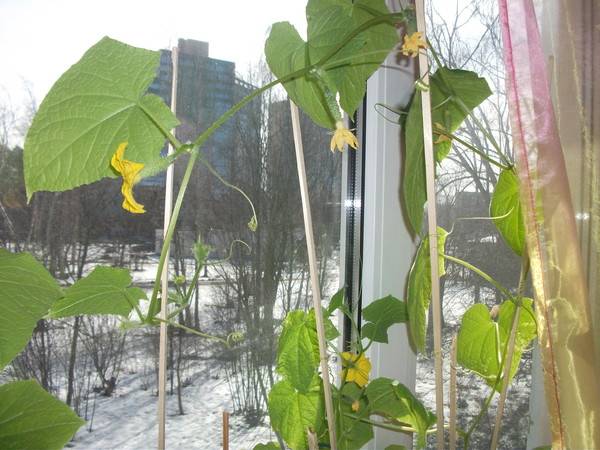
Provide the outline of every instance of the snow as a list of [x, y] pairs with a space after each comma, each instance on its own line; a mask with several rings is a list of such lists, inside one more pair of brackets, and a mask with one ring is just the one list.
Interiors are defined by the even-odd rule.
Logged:
[[[139, 373], [121, 375], [116, 394], [111, 397], [104, 397], [97, 394], [94, 419], [79, 430], [69, 447], [82, 450], [127, 449], [142, 449], [155, 448], [157, 440], [157, 398], [154, 392], [144, 388], [144, 375]], [[185, 415], [179, 415], [176, 395], [167, 396], [167, 448], [176, 449], [196, 449], [209, 450], [222, 448], [222, 412], [234, 410], [224, 374], [210, 370], [210, 363], [197, 363], [197, 372], [203, 374], [183, 389]], [[248, 427], [241, 417], [233, 415], [230, 419], [230, 449], [251, 449], [260, 442], [266, 442], [275, 438], [268, 426]]]

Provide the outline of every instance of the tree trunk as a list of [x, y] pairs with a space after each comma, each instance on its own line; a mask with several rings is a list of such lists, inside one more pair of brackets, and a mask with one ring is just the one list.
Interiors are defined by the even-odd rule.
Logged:
[[69, 363], [68, 372], [67, 392], [66, 403], [68, 406], [72, 406], [72, 402], [74, 387], [74, 378], [76, 358], [77, 346], [80, 324], [81, 317], [77, 316], [74, 323], [73, 332], [71, 342]]

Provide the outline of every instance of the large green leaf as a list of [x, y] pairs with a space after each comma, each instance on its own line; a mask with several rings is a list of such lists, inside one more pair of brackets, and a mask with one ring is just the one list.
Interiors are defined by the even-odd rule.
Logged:
[[[468, 114], [492, 93], [485, 79], [473, 72], [442, 67], [430, 79], [430, 85], [432, 116], [432, 124], [439, 124], [448, 132], [453, 133], [458, 129]], [[423, 217], [423, 208], [426, 201], [426, 183], [421, 98], [420, 92], [416, 91], [409, 109], [404, 129], [405, 137], [405, 152], [403, 186], [404, 203], [408, 218], [414, 232], [418, 234], [421, 230]], [[437, 139], [434, 148], [436, 161], [441, 162], [449, 153], [451, 146], [451, 142]]]
[[88, 276], [79, 280], [65, 291], [64, 297], [57, 301], [51, 308], [50, 317], [58, 318], [81, 315], [99, 315], [108, 314], [128, 317], [134, 306], [138, 304], [140, 299], [146, 298], [144, 291], [135, 287], [130, 287], [132, 280], [128, 270], [117, 268], [98, 266]]
[[28, 253], [13, 254], [0, 248], [0, 370], [7, 364], [22, 350], [29, 340], [38, 321], [45, 316], [53, 303], [62, 296], [62, 292], [57, 283], [40, 263]]
[[[265, 45], [265, 54], [268, 65], [277, 78], [281, 78], [309, 65], [308, 52], [308, 47], [295, 28], [288, 22], [274, 23]], [[284, 84], [286, 90], [290, 98], [309, 115], [314, 122], [325, 128], [334, 128], [335, 121], [325, 99], [323, 89], [313, 78], [299, 77]]]
[[318, 340], [313, 317], [312, 321], [309, 315], [302, 311], [291, 311], [285, 318], [278, 346], [278, 361], [277, 370], [290, 384], [293, 388], [303, 393], [307, 393], [314, 379], [319, 362], [319, 353]]
[[96, 181], [102, 178], [116, 176], [110, 165], [110, 160], [120, 143], [129, 142], [125, 155], [126, 159], [151, 165], [160, 160], [160, 151], [166, 139], [155, 123], [159, 124], [168, 131], [179, 123], [161, 99], [153, 94], [144, 95], [155, 76], [161, 53], [132, 47], [115, 40], [105, 37], [87, 51], [79, 61], [64, 73], [54, 85], [40, 106], [27, 135], [24, 154], [24, 170], [28, 198], [37, 191], [61, 191]]
[[516, 175], [512, 169], [506, 169], [501, 172], [493, 194], [490, 205], [490, 214], [497, 228], [507, 243], [518, 255], [522, 255], [525, 243], [525, 229], [521, 206], [520, 196], [519, 181]]
[[319, 432], [324, 424], [324, 415], [323, 394], [320, 376], [315, 375], [308, 392], [304, 393], [299, 392], [286, 380], [281, 381], [274, 385], [269, 394], [268, 407], [272, 428], [278, 432], [291, 449], [298, 450], [307, 450], [306, 430], [309, 429], [314, 432]]
[[[395, 27], [389, 23], [383, 23], [366, 30], [355, 37], [328, 62], [332, 68], [326, 72], [339, 94], [340, 105], [349, 116], [353, 115], [365, 95], [366, 81], [384, 60], [388, 53], [399, 40]], [[359, 0], [354, 2], [350, 0], [309, 0], [306, 10], [308, 29], [307, 34], [311, 62], [316, 62], [337, 48], [340, 42], [353, 30], [374, 18], [374, 13], [390, 14], [384, 0]]]
[[[499, 308], [497, 322], [490, 316], [490, 312], [484, 304], [476, 304], [467, 310], [463, 316], [457, 340], [457, 360], [459, 364], [477, 374], [485, 380], [493, 388], [501, 370], [502, 355], [510, 335], [513, 314], [516, 307], [512, 300], [506, 300]], [[518, 323], [515, 345], [510, 374], [511, 380], [518, 369], [522, 353], [527, 347], [536, 334], [536, 324], [531, 300], [524, 297]], [[495, 387], [499, 391], [502, 387], [502, 381]]]
[[[364, 96], [367, 79], [379, 66], [398, 41], [397, 33], [395, 27], [388, 23], [382, 23], [364, 31], [353, 38], [330, 58], [325, 65], [283, 84], [290, 98], [310, 116], [317, 124], [330, 129], [335, 125], [335, 112], [331, 110], [338, 107], [334, 103], [338, 93], [342, 109], [352, 116]], [[349, 0], [310, 0], [307, 6], [308, 42], [304, 41], [294, 27], [287, 22], [280, 22], [273, 25], [265, 46], [265, 53], [268, 65], [275, 75], [280, 78], [316, 63], [337, 49], [344, 39], [358, 27], [380, 14], [390, 13], [383, 0], [360, 0], [356, 2]]]
[[[427, 315], [431, 298], [431, 275], [429, 243], [429, 237], [425, 237], [421, 243], [417, 251], [416, 257], [409, 274], [406, 305], [409, 319], [409, 327], [410, 333], [417, 350], [422, 351], [425, 349], [425, 345], [427, 325]], [[445, 274], [445, 266], [443, 257], [446, 238], [448, 233], [443, 229], [438, 226], [438, 272], [440, 277]]]
[[369, 407], [372, 414], [377, 414], [404, 424], [410, 425], [417, 430], [417, 446], [422, 449], [426, 443], [426, 431], [435, 423], [436, 419], [435, 415], [426, 409], [420, 401], [412, 394], [408, 388], [397, 381], [387, 378], [381, 377], [370, 382], [366, 389], [366, 394], [369, 401]]
[[362, 326], [361, 331], [362, 337], [371, 339], [377, 342], [388, 343], [388, 336], [387, 332], [390, 327], [397, 323], [402, 323], [408, 321], [408, 315], [406, 307], [406, 303], [390, 295], [373, 302], [363, 309], [362, 314], [363, 320], [367, 322]]
[[0, 447], [4, 450], [57, 450], [62, 449], [75, 433], [85, 422], [81, 419], [68, 407], [41, 388], [35, 381], [18, 381], [0, 386]]

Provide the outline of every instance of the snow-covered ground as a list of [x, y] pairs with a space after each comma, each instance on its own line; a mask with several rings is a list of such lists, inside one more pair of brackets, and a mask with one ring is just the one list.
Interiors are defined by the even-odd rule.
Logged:
[[[79, 431], [69, 447], [82, 450], [127, 449], [147, 449], [156, 448], [157, 436], [157, 397], [152, 390], [146, 389], [144, 373], [126, 373], [120, 376], [116, 393], [111, 397], [96, 396], [93, 422], [88, 421]], [[176, 395], [169, 396], [167, 402], [167, 448], [186, 450], [190, 449], [209, 450], [222, 448], [222, 411], [233, 411], [228, 385], [223, 374], [210, 370], [210, 362], [196, 362], [197, 379], [183, 389], [185, 415], [179, 415]], [[255, 444], [275, 439], [267, 425], [249, 428], [241, 417], [232, 416], [230, 420], [230, 448], [244, 450], [253, 448]]]
[[[156, 448], [157, 438], [157, 402], [154, 357], [152, 353], [152, 339], [146, 330], [133, 330], [128, 332], [126, 346], [115, 392], [109, 398], [92, 391], [79, 411], [88, 420], [68, 446], [73, 449], [98, 450], [110, 449], [133, 450]], [[185, 384], [182, 395], [185, 414], [180, 415], [176, 390], [167, 398], [167, 448], [181, 450], [196, 449], [209, 450], [222, 448], [222, 415], [224, 410], [232, 413], [235, 409], [223, 364], [215, 359], [211, 353], [194, 348], [191, 352], [184, 371]], [[241, 414], [231, 414], [230, 419], [230, 449], [249, 450], [259, 443], [272, 441], [276, 439], [268, 424], [268, 416], [263, 417], [260, 425], [250, 426]], [[208, 276], [200, 278], [199, 291], [199, 306], [202, 317], [199, 328], [210, 331], [212, 325], [209, 311], [217, 302], [216, 295], [223, 284], [221, 274], [225, 271], [233, 275], [232, 269], [226, 266], [208, 267]], [[158, 261], [157, 255], [148, 254], [136, 270], [131, 270], [133, 284], [142, 287], [150, 294]], [[337, 289], [337, 272], [335, 263], [331, 263], [329, 290], [325, 293], [331, 296]], [[274, 312], [275, 318], [282, 318], [284, 311], [278, 298]], [[203, 348], [205, 339], [189, 336], [190, 341]], [[65, 399], [64, 387], [59, 392], [59, 398]], [[101, 249], [95, 248], [96, 259], [102, 254]], [[94, 266], [88, 265], [86, 274], [92, 271]], [[188, 261], [188, 267], [193, 267], [192, 261]], [[111, 261], [103, 261], [107, 266]], [[131, 320], [136, 320], [132, 313]]]

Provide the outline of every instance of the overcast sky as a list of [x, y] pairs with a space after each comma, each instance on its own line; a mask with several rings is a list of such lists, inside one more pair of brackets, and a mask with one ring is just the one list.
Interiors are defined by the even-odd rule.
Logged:
[[256, 62], [261, 56], [269, 26], [276, 21], [289, 20], [304, 34], [304, 0], [220, 0], [170, 0], [162, 2], [151, 0], [0, 0], [0, 53], [2, 61], [0, 73], [0, 101], [6, 102], [7, 97], [16, 108], [23, 102], [23, 82], [28, 81], [37, 100], [41, 101], [56, 79], [92, 45], [106, 35], [132, 45], [156, 50], [173, 46], [179, 38], [190, 38], [210, 42], [210, 56], [236, 62], [238, 72], [244, 74], [250, 62]]

